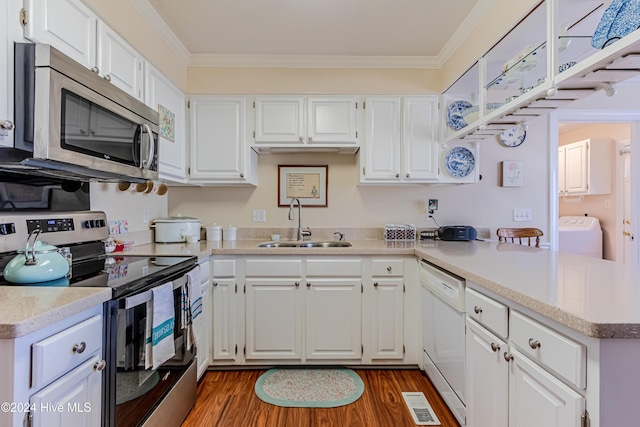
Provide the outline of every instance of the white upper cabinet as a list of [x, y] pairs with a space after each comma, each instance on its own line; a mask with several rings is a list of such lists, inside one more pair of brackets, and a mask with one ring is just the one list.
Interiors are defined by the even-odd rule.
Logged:
[[98, 21], [98, 40], [97, 65], [99, 70], [99, 74], [116, 86], [139, 100], [144, 102], [143, 86], [144, 68], [144, 58], [139, 54], [125, 41], [116, 33], [102, 21]]
[[26, 22], [24, 33], [25, 37], [34, 42], [49, 44], [73, 59], [111, 82], [117, 87], [139, 100], [144, 102], [144, 58], [129, 44], [113, 30], [103, 22], [79, 0], [25, 0]]
[[364, 142], [360, 156], [360, 182], [377, 184], [435, 182], [438, 178], [437, 106], [438, 102], [436, 96], [416, 97], [379, 96], [366, 98], [364, 105]]
[[25, 37], [34, 42], [45, 43], [51, 45], [86, 67], [91, 68], [96, 66], [96, 33], [98, 17], [81, 2], [76, 0], [25, 0], [25, 7], [27, 14], [25, 29]]
[[187, 158], [186, 103], [185, 94], [157, 69], [157, 68], [146, 62], [145, 71], [145, 103], [154, 110], [162, 110], [174, 116], [174, 130], [173, 139], [159, 135], [159, 174], [161, 178], [173, 181], [184, 182], [186, 178]]
[[299, 149], [303, 151], [312, 147], [323, 149], [330, 149], [334, 148], [338, 151], [353, 152], [357, 149], [357, 102], [355, 97], [336, 97], [332, 96], [322, 97], [287, 96], [260, 96], [255, 98], [253, 105], [255, 110], [255, 125], [253, 135], [254, 149], [262, 153], [289, 151], [293, 149]]
[[189, 179], [195, 183], [232, 184], [257, 184], [257, 158], [254, 152], [248, 148], [246, 141], [246, 98], [237, 96], [224, 97], [212, 96], [191, 96], [190, 101], [190, 128], [191, 152]]
[[13, 67], [14, 63], [13, 56], [13, 47], [14, 41], [23, 41], [21, 36], [22, 30], [19, 23], [14, 17], [18, 16], [20, 6], [18, 2], [7, 1], [0, 3], [0, 58], [4, 58], [0, 63], [0, 146], [12, 146], [13, 142], [15, 125], [13, 117]]
[[577, 195], [608, 194], [612, 192], [614, 142], [608, 139], [589, 139], [565, 145], [559, 147], [558, 164], [558, 182], [560, 195]]

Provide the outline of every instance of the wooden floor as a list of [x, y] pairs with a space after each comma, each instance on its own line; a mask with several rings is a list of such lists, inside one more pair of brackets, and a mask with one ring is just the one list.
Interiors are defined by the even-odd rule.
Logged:
[[181, 427], [211, 426], [222, 427], [365, 427], [411, 427], [415, 425], [400, 393], [404, 391], [423, 391], [443, 427], [460, 427], [455, 419], [425, 375], [417, 369], [383, 370], [355, 369], [364, 382], [365, 388], [363, 396], [352, 404], [335, 408], [288, 408], [275, 406], [264, 402], [257, 397], [254, 391], [255, 382], [265, 370], [209, 371], [202, 378], [198, 387], [197, 402]]

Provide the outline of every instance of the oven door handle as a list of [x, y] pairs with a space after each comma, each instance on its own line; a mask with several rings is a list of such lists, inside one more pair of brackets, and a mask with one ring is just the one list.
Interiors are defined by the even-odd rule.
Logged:
[[[138, 306], [151, 300], [153, 296], [151, 288], [149, 290], [124, 298], [124, 308], [129, 309]], [[173, 288], [174, 290], [186, 283], [186, 275], [173, 280]]]

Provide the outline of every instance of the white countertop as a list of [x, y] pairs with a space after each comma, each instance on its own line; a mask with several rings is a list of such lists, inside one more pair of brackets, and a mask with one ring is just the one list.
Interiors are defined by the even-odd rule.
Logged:
[[[194, 255], [201, 259], [213, 255], [415, 255], [440, 266], [510, 300], [586, 335], [599, 338], [640, 338], [640, 268], [628, 266], [618, 263], [518, 245], [476, 241], [468, 242], [422, 241], [414, 242], [387, 242], [380, 240], [351, 241], [353, 247], [341, 248], [258, 248], [259, 240], [242, 240], [234, 242], [215, 242], [203, 241], [192, 244], [152, 244], [137, 246], [123, 252], [132, 255]], [[110, 290], [91, 288], [53, 288], [6, 286], [0, 288], [0, 338], [11, 338], [23, 335], [69, 315], [110, 299]]]

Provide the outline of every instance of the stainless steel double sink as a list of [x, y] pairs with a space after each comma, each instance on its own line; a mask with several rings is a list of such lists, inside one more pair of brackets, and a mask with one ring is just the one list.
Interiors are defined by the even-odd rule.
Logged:
[[329, 248], [352, 247], [351, 243], [344, 241], [272, 241], [258, 244], [258, 247], [265, 248]]

